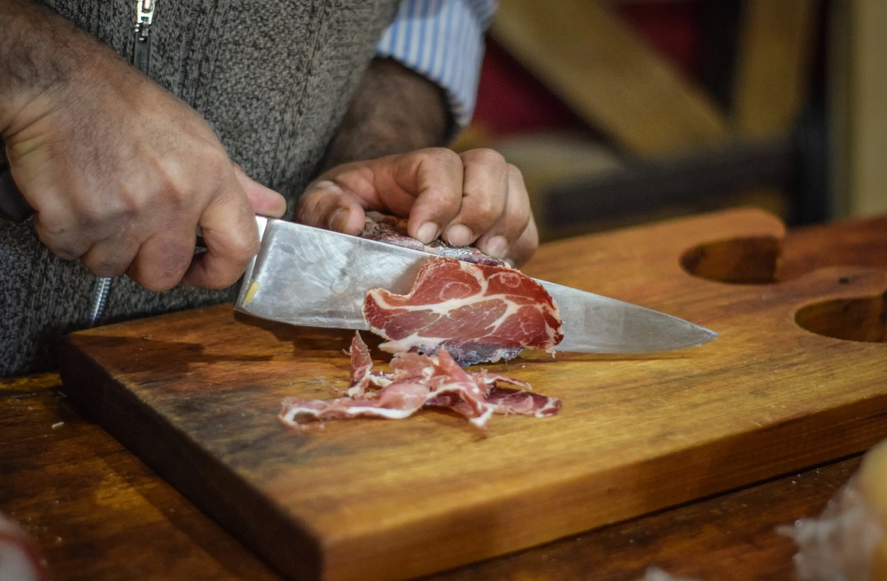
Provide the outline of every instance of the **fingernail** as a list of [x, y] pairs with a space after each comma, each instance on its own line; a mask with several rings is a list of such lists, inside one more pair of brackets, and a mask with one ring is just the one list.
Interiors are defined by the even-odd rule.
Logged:
[[471, 239], [471, 232], [469, 228], [463, 225], [459, 224], [451, 227], [447, 230], [447, 240], [451, 246], [464, 246], [468, 245]]
[[417, 239], [421, 242], [426, 244], [431, 242], [437, 235], [438, 231], [438, 227], [436, 223], [427, 222], [420, 227], [417, 232]]
[[489, 240], [485, 246], [484, 252], [494, 258], [503, 258], [508, 249], [508, 244], [506, 239], [502, 236], [495, 236]]
[[329, 221], [329, 229], [336, 232], [343, 232], [347, 226], [350, 215], [349, 209], [340, 208], [334, 212]]

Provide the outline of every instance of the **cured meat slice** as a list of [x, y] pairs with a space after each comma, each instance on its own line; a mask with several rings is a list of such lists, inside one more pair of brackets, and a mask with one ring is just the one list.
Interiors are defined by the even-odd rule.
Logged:
[[555, 414], [560, 408], [560, 400], [513, 388], [500, 387], [500, 383], [529, 389], [529, 385], [524, 382], [486, 371], [470, 372], [462, 369], [443, 348], [434, 356], [411, 353], [400, 353], [391, 360], [391, 372], [372, 371], [372, 362], [368, 349], [357, 332], [351, 346], [351, 387], [344, 397], [328, 400], [285, 399], [280, 417], [284, 423], [297, 428], [303, 428], [313, 422], [344, 418], [371, 417], [390, 419], [405, 419], [424, 407], [443, 407], [467, 417], [474, 426], [484, 429], [492, 414], [518, 414], [542, 417]]
[[371, 380], [371, 372], [373, 364], [372, 358], [368, 348], [357, 333], [352, 341], [350, 352], [351, 364], [351, 379], [349, 388], [347, 395], [353, 398], [363, 396]]
[[488, 405], [496, 406], [494, 413], [530, 415], [537, 417], [543, 417], [556, 414], [561, 409], [561, 403], [559, 399], [517, 389], [494, 387], [487, 398]]
[[383, 214], [371, 211], [366, 213], [365, 227], [361, 234], [361, 237], [430, 253], [471, 263], [485, 264], [493, 266], [505, 266], [504, 261], [488, 256], [475, 247], [471, 246], [463, 247], [453, 247], [438, 239], [426, 245], [411, 237], [407, 233], [407, 219]]
[[433, 258], [421, 268], [410, 294], [398, 295], [383, 289], [374, 289], [367, 292], [362, 315], [373, 331], [389, 340], [380, 347], [394, 353], [409, 351], [432, 354], [443, 348], [462, 365], [511, 359], [527, 347], [551, 351], [563, 338], [560, 315], [552, 298], [539, 283], [511, 268], [467, 263], [448, 258]]

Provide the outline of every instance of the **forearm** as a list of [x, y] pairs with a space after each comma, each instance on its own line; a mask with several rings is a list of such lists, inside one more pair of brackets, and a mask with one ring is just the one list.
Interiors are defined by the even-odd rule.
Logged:
[[103, 50], [102, 45], [89, 37], [65, 19], [44, 8], [25, 0], [0, 0], [0, 133], [14, 130], [13, 123], [23, 109], [47, 92], [66, 86], [72, 74], [87, 65], [86, 59], [97, 50]]
[[435, 84], [392, 60], [376, 58], [372, 61], [326, 154], [323, 165], [325, 169], [353, 161], [366, 160], [444, 144], [451, 121], [444, 92]]

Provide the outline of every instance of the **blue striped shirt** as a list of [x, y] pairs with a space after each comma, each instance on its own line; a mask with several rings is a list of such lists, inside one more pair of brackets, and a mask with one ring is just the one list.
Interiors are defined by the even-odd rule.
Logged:
[[376, 49], [377, 56], [391, 58], [431, 80], [443, 88], [447, 94], [453, 117], [459, 128], [465, 128], [471, 120], [476, 102], [478, 84], [484, 48], [484, 34], [497, 8], [497, 0], [402, 0], [395, 18], [386, 30]]

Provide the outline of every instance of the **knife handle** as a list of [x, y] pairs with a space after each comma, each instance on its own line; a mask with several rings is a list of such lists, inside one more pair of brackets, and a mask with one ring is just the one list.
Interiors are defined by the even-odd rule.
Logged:
[[22, 194], [14, 182], [10, 170], [0, 174], [0, 217], [13, 222], [22, 222], [32, 215], [34, 211]]

